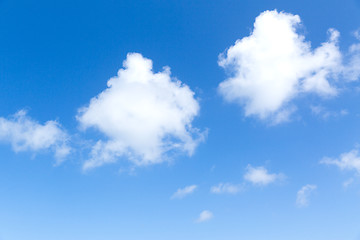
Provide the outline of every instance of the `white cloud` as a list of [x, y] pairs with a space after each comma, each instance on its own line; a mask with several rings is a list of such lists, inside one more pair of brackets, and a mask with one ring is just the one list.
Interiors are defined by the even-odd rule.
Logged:
[[214, 217], [212, 212], [208, 211], [209, 210], [205, 210], [201, 212], [197, 220], [195, 221], [198, 223], [199, 223], [211, 220]]
[[0, 117], [0, 141], [9, 142], [15, 152], [28, 151], [36, 152], [47, 149], [52, 149], [55, 153], [56, 158], [59, 164], [70, 152], [70, 148], [67, 144], [68, 136], [61, 128], [58, 122], [54, 121], [48, 121], [44, 124], [40, 124], [27, 116], [27, 111], [21, 110], [9, 118]]
[[106, 136], [107, 140], [100, 140], [93, 146], [90, 159], [83, 164], [84, 169], [93, 168], [107, 163], [116, 162], [118, 158], [124, 156], [137, 165], [142, 165], [158, 163], [165, 161], [170, 153], [177, 151], [187, 152], [191, 156], [199, 142], [203, 140], [204, 134], [197, 129], [192, 127], [192, 121], [199, 113], [199, 105], [190, 88], [179, 81], [173, 80], [170, 76], [170, 69], [166, 66], [162, 72], [152, 73], [152, 61], [136, 53], [129, 53], [124, 63], [124, 68], [118, 71], [118, 75], [110, 79], [107, 84], [108, 88], [92, 99], [87, 107], [80, 109], [77, 118], [81, 125], [85, 129], [92, 127], [98, 130]]
[[210, 192], [216, 194], [222, 194], [224, 193], [235, 194], [243, 190], [243, 186], [240, 184], [222, 183], [217, 184], [219, 185], [213, 186], [211, 187]]
[[253, 167], [250, 165], [248, 165], [247, 168], [247, 172], [245, 173], [244, 178], [245, 180], [250, 182], [253, 184], [258, 185], [262, 185], [264, 186], [274, 182], [277, 180], [280, 180], [284, 178], [284, 175], [280, 173], [281, 174], [270, 174], [267, 169], [261, 166], [259, 167]]
[[190, 194], [191, 194], [197, 189], [197, 185], [192, 185], [188, 186], [184, 187], [186, 188], [179, 189], [172, 195], [171, 199], [180, 199], [185, 197]]
[[232, 76], [219, 84], [219, 91], [227, 101], [237, 103], [245, 107], [245, 116], [255, 115], [264, 120], [269, 120], [275, 124], [289, 120], [290, 115], [295, 109], [291, 102], [297, 95], [311, 92], [324, 97], [329, 97], [337, 95], [338, 89], [330, 83], [330, 79], [336, 78], [343, 70], [342, 61], [342, 55], [339, 50], [338, 43], [339, 32], [333, 29], [329, 29], [329, 39], [313, 50], [310, 43], [306, 41], [304, 36], [298, 33], [298, 29], [301, 25], [300, 16], [274, 10], [261, 13], [255, 20], [254, 28], [250, 35], [239, 40], [219, 57], [219, 65], [229, 72]]
[[344, 153], [340, 155], [340, 157], [335, 159], [326, 157], [321, 160], [320, 163], [330, 165], [334, 165], [338, 166], [341, 170], [353, 170], [360, 174], [360, 158], [358, 149], [354, 149], [349, 152]]
[[308, 185], [303, 186], [297, 193], [296, 205], [299, 207], [305, 207], [309, 205], [309, 198], [310, 194], [318, 187], [316, 185], [312, 185], [308, 184]]

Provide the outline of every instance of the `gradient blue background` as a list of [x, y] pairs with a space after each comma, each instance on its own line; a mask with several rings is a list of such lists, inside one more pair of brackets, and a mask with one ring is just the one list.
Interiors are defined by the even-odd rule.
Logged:
[[[358, 85], [357, 81], [344, 89], [339, 97], [325, 101], [314, 96], [297, 99], [298, 110], [294, 121], [271, 127], [253, 118], [245, 118], [242, 109], [235, 105], [225, 103], [216, 91], [217, 85], [227, 76], [217, 63], [218, 55], [238, 39], [248, 35], [256, 18], [262, 11], [275, 9], [300, 15], [303, 21], [305, 38], [315, 47], [327, 39], [327, 28], [335, 28], [341, 32], [340, 47], [344, 52], [356, 40], [350, 33], [360, 27], [360, 2], [352, 0], [281, 1], [257, 0], [179, 0], [67, 1], [35, 1], [1, 0], [0, 5], [0, 116], [8, 116], [23, 108], [29, 109], [29, 115], [40, 122], [56, 118], [70, 133], [78, 131], [78, 124], [75, 117], [78, 108], [88, 103], [89, 99], [105, 89], [107, 80], [116, 74], [128, 52], [138, 52], [154, 61], [154, 71], [160, 71], [166, 65], [170, 66], [173, 75], [191, 87], [200, 101], [201, 113], [193, 125], [210, 131], [208, 137], [192, 157], [180, 156], [171, 163], [135, 169], [133, 173], [119, 171], [121, 164], [107, 165], [83, 174], [80, 164], [86, 159], [80, 155], [72, 156], [66, 163], [54, 168], [52, 154], [13, 153], [7, 144], [0, 145], [0, 240], [80, 240], [120, 240], [167, 239], [246, 240], [360, 240], [360, 183], [358, 179], [345, 190], [341, 184], [355, 174], [319, 164], [319, 160], [325, 156], [335, 157], [351, 149], [360, 141], [359, 92], [354, 90]], [[214, 195], [209, 192], [210, 187], [220, 182], [241, 183], [247, 164], [266, 166], [272, 172], [283, 172], [287, 177], [284, 182], [260, 188], [248, 186], [244, 192], [236, 195]], [[312, 114], [308, 106], [313, 104], [321, 104], [331, 110], [348, 109], [349, 115], [324, 120]], [[319, 187], [312, 196], [310, 206], [306, 208], [295, 207], [296, 193], [305, 184], [315, 184]], [[169, 200], [176, 189], [196, 183], [200, 187], [193, 195], [181, 200]], [[196, 217], [204, 209], [212, 210], [215, 218], [202, 224], [193, 224]]]

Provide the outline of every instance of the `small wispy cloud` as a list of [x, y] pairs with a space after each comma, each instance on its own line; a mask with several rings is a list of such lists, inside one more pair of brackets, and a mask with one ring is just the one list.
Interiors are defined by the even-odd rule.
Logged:
[[320, 105], [311, 105], [310, 107], [311, 111], [313, 114], [318, 116], [326, 120], [327, 119], [333, 117], [339, 117], [344, 116], [349, 114], [348, 110], [344, 109], [343, 109], [339, 111], [331, 111]]
[[171, 197], [171, 199], [181, 199], [185, 197], [190, 194], [191, 194], [197, 189], [197, 185], [189, 185], [191, 186], [187, 186], [183, 188], [179, 188]]
[[70, 138], [57, 121], [48, 121], [43, 124], [39, 123], [28, 116], [26, 110], [20, 110], [15, 114], [8, 118], [0, 117], [0, 141], [10, 143], [15, 152], [29, 151], [35, 153], [44, 150], [52, 150], [57, 160], [57, 164], [61, 163], [70, 152], [72, 150], [68, 144], [69, 137]]
[[265, 167], [261, 166], [257, 167], [253, 167], [250, 165], [247, 166], [247, 171], [244, 176], [244, 179], [249, 182], [250, 182], [255, 185], [260, 185], [265, 186], [278, 180], [285, 178], [285, 175], [281, 174], [282, 173], [277, 174], [273, 173], [269, 173], [267, 169]]
[[[344, 68], [344, 76], [345, 76], [347, 80], [354, 81], [359, 80], [360, 76], [360, 42], [353, 44], [349, 47], [348, 54], [350, 58], [348, 62], [347, 67]], [[354, 37], [358, 40], [360, 40], [360, 29], [359, 29], [353, 33]]]
[[351, 178], [349, 179], [344, 182], [343, 181], [343, 186], [344, 188], [348, 188], [354, 181], [354, 180], [355, 179]]
[[334, 165], [338, 167], [342, 170], [351, 170], [356, 171], [359, 175], [360, 173], [360, 159], [359, 152], [357, 148], [354, 149], [348, 152], [342, 154], [337, 158], [331, 158], [327, 157], [323, 158], [320, 162], [322, 164], [330, 165]]
[[196, 220], [196, 221], [194, 222], [199, 223], [211, 220], [214, 216], [212, 212], [208, 210], [205, 210], [201, 212], [199, 216]]
[[235, 194], [243, 190], [243, 185], [241, 184], [223, 183], [218, 183], [220, 184], [211, 187], [210, 192], [216, 194], [226, 194], [224, 193], [231, 194]]
[[299, 207], [307, 207], [309, 204], [309, 199], [310, 195], [313, 191], [317, 189], [317, 187], [318, 186], [309, 184], [304, 186], [297, 192], [296, 205]]

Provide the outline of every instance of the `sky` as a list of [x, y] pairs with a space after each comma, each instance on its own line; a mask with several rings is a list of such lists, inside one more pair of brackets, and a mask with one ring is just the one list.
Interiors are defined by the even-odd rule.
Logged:
[[195, 0], [50, 1], [0, 0], [0, 240], [46, 240], [50, 239], [125, 240], [181, 240], [185, 239], [230, 240], [360, 240], [360, 31], [360, 0], [333, 1], [233, 0], [213, 1]]

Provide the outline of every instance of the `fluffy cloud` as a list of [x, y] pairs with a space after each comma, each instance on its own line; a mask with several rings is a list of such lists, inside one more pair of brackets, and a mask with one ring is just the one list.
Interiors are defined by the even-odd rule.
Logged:
[[201, 212], [197, 220], [195, 221], [198, 223], [199, 223], [211, 220], [214, 217], [212, 212], [208, 211], [209, 210], [205, 210]]
[[197, 186], [196, 185], [192, 185], [190, 186], [186, 186], [185, 188], [179, 189], [172, 195], [171, 199], [179, 199], [183, 198], [188, 195], [194, 192], [197, 188]]
[[52, 149], [55, 153], [58, 163], [60, 163], [70, 152], [70, 148], [67, 144], [68, 138], [67, 134], [62, 130], [59, 124], [55, 121], [48, 121], [44, 124], [40, 124], [28, 117], [26, 111], [21, 110], [9, 118], [0, 117], [0, 141], [9, 142], [15, 152], [28, 151], [36, 152], [47, 149]]
[[276, 180], [280, 180], [284, 178], [284, 175], [282, 174], [272, 174], [268, 173], [268, 170], [261, 166], [259, 167], [253, 167], [250, 165], [247, 166], [247, 171], [244, 176], [244, 179], [247, 181], [251, 182], [252, 184], [265, 186], [276, 181]]
[[318, 187], [316, 185], [312, 185], [308, 184], [308, 185], [303, 186], [297, 193], [296, 205], [299, 207], [305, 207], [309, 205], [309, 198], [310, 194]]
[[321, 160], [320, 163], [329, 165], [333, 165], [337, 166], [342, 170], [353, 170], [360, 174], [360, 158], [358, 149], [354, 149], [350, 151], [342, 154], [341, 153], [340, 157], [335, 159], [326, 157]]
[[[339, 50], [338, 43], [339, 32], [333, 29], [329, 29], [329, 39], [317, 48], [312, 49], [310, 43], [306, 41], [304, 36], [298, 33], [298, 28], [301, 24], [300, 16], [282, 12], [273, 11], [265, 11], [256, 18], [253, 31], [249, 36], [240, 39], [223, 54], [219, 58], [219, 65], [229, 72], [232, 76], [219, 84], [219, 91], [227, 101], [237, 103], [245, 107], [245, 116], [255, 115], [264, 120], [270, 120], [273, 124], [287, 121], [295, 108], [290, 102], [298, 95], [311, 92], [324, 97], [330, 97], [336, 95], [338, 90], [330, 81], [344, 71], [342, 64], [342, 55]], [[356, 67], [359, 59], [355, 58], [353, 62]], [[353, 51], [358, 51], [355, 45]], [[356, 73], [351, 73], [355, 77]]]
[[144, 58], [141, 54], [131, 53], [124, 62], [124, 68], [118, 71], [118, 75], [110, 79], [107, 84], [108, 88], [92, 99], [88, 106], [80, 109], [77, 118], [84, 130], [91, 127], [98, 130], [106, 136], [106, 140], [100, 140], [93, 146], [90, 159], [86, 161], [83, 167], [85, 169], [93, 168], [107, 163], [116, 162], [119, 157], [125, 156], [137, 165], [143, 165], [163, 162], [173, 151], [182, 151], [191, 155], [198, 144], [203, 138], [203, 134], [197, 129], [192, 127], [192, 121], [199, 113], [199, 105], [193, 93], [189, 87], [177, 80], [173, 80], [170, 76], [170, 69], [166, 66], [162, 72], [152, 73], [152, 60]]
[[219, 185], [213, 186], [211, 187], [210, 192], [216, 194], [222, 194], [224, 193], [235, 194], [243, 190], [243, 186], [240, 184], [222, 183], [217, 184]]

